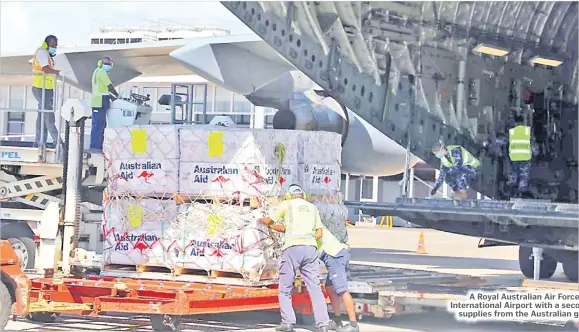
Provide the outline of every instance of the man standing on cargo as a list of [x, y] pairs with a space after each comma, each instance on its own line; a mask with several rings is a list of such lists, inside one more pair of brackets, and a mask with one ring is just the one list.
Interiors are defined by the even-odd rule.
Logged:
[[[292, 198], [283, 202], [278, 206], [270, 217], [260, 218], [259, 221], [276, 231], [285, 233], [283, 249], [279, 270], [279, 284], [278, 293], [281, 317], [281, 323], [275, 331], [291, 332], [296, 321], [296, 317], [292, 304], [292, 292], [297, 270], [299, 269], [302, 279], [310, 296], [318, 332], [328, 331], [329, 318], [325, 299], [320, 284], [317, 244], [317, 240], [321, 239], [323, 234], [319, 211], [315, 206], [304, 199], [304, 191], [300, 186], [293, 184], [288, 187], [288, 193]], [[273, 224], [282, 219], [283, 224]]]
[[469, 152], [461, 146], [454, 145], [450, 145], [446, 147], [442, 143], [437, 143], [431, 148], [436, 157], [440, 159], [440, 174], [436, 181], [430, 195], [435, 195], [438, 189], [445, 180], [453, 191], [453, 199], [458, 200], [465, 200], [469, 198], [466, 190], [472, 181], [478, 177], [480, 162]]
[[97, 62], [97, 67], [92, 76], [92, 96], [91, 100], [92, 116], [92, 121], [90, 142], [89, 151], [97, 152], [101, 152], [103, 147], [104, 135], [106, 124], [106, 112], [110, 107], [111, 95], [115, 98], [119, 98], [119, 94], [115, 89], [110, 79], [108, 74], [113, 67], [112, 57], [105, 56]]
[[[350, 258], [348, 245], [339, 241], [326, 227], [323, 227], [323, 234], [321, 240], [318, 241], [318, 247], [321, 253], [320, 258], [327, 268], [326, 289], [331, 301], [336, 321], [330, 321], [328, 330], [335, 330], [339, 332], [359, 332], [359, 328], [356, 319], [355, 305], [352, 297], [348, 289], [347, 272]], [[342, 301], [349, 319], [349, 323], [342, 325], [340, 298]]]

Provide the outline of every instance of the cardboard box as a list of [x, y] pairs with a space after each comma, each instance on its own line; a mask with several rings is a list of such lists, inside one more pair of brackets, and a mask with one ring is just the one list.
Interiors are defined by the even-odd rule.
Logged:
[[149, 125], [145, 126], [134, 126], [128, 127], [106, 128], [104, 137], [103, 152], [106, 159], [110, 161], [130, 159], [178, 159], [180, 154], [179, 150], [178, 127], [173, 125]]
[[113, 195], [156, 195], [169, 197], [178, 191], [178, 168], [179, 164], [177, 159], [118, 159], [112, 161], [107, 170], [109, 192]]
[[291, 183], [300, 183], [297, 177], [298, 169], [298, 165], [280, 165], [280, 166], [269, 164], [256, 165], [250, 164], [231, 164], [209, 163], [185, 162], [181, 161], [180, 164], [179, 186], [180, 194], [192, 196], [200, 195], [229, 196], [276, 196], [283, 195]]

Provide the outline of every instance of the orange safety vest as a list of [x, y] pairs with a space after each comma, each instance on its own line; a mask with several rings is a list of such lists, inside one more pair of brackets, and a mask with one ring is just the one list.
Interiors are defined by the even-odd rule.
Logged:
[[[34, 55], [32, 67], [32, 71], [34, 75], [32, 85], [33, 87], [42, 89], [44, 84], [45, 90], [53, 90], [54, 88], [55, 76], [53, 75], [44, 74], [42, 69], [42, 65], [36, 60], [36, 55], [40, 49], [41, 50], [48, 53], [48, 51], [43, 48], [38, 48]], [[54, 65], [52, 57], [48, 54], [49, 64], [49, 68], [53, 69]]]

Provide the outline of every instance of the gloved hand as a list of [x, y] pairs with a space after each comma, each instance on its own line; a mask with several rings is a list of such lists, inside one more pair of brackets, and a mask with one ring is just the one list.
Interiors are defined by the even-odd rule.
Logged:
[[437, 193], [437, 188], [433, 188], [430, 193], [432, 197], [433, 196]]

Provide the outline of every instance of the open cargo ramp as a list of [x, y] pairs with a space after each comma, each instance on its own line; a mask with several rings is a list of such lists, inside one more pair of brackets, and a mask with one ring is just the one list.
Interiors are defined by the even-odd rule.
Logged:
[[[463, 146], [481, 159], [481, 179], [472, 187], [486, 196], [495, 198], [502, 190], [506, 166], [484, 152], [480, 143], [503, 132], [512, 109], [521, 107], [523, 89], [534, 89], [533, 93], [542, 93], [554, 80], [565, 84], [565, 100], [575, 103], [577, 50], [577, 3], [473, 2], [248, 2], [231, 1], [221, 3], [282, 56], [314, 81], [332, 97], [420, 159], [435, 167], [440, 163], [429, 150], [435, 141]], [[565, 201], [577, 201], [577, 152], [570, 150], [577, 140], [577, 124], [567, 124], [572, 129], [563, 128], [561, 149], [566, 150], [532, 173], [532, 182], [539, 197], [555, 194]], [[564, 56], [566, 60], [556, 70], [528, 65], [529, 56], [546, 52], [551, 56]], [[480, 56], [472, 50], [480, 43], [506, 44], [510, 49], [509, 57]], [[571, 114], [576, 107], [565, 104], [562, 114]], [[554, 42], [562, 47], [555, 50], [551, 47]], [[548, 22], [560, 22], [557, 26]]]
[[406, 198], [401, 197], [392, 203], [353, 202], [344, 202], [347, 206], [361, 209], [365, 214], [376, 215], [388, 215], [397, 216], [421, 226], [449, 232], [472, 236], [489, 238], [509, 242], [548, 247], [574, 250], [578, 250], [579, 205], [520, 200], [506, 201], [480, 200], [470, 200], [462, 201], [443, 199]]

